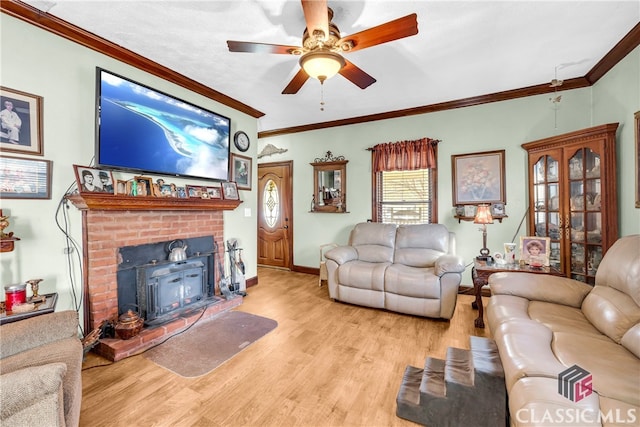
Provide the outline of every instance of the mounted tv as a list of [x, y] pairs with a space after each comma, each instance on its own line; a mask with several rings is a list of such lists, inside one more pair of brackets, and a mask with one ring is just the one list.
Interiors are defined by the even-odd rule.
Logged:
[[230, 119], [221, 115], [197, 106], [97, 67], [96, 92], [97, 107], [96, 120], [96, 162], [99, 167], [128, 171], [220, 181], [228, 181], [230, 149]]

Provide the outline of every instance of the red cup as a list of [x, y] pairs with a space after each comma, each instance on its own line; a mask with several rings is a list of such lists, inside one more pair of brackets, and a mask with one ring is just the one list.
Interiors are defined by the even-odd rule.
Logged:
[[7, 312], [12, 311], [12, 307], [15, 305], [21, 304], [26, 302], [26, 284], [18, 284], [14, 285], [5, 286], [5, 308]]

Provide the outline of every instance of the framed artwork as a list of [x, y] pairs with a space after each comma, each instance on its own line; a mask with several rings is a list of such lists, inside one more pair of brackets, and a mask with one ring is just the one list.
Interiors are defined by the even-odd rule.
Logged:
[[635, 174], [636, 198], [635, 207], [640, 209], [640, 111], [635, 113]]
[[[203, 191], [203, 187], [201, 186], [189, 185], [185, 185], [186, 193], [187, 198], [202, 198]], [[206, 189], [204, 189], [205, 194], [206, 193]]]
[[115, 190], [116, 188], [116, 194], [121, 195], [129, 195], [130, 193], [130, 185], [131, 185], [130, 181], [124, 180], [116, 180], [116, 185]]
[[218, 182], [218, 185], [210, 186], [206, 187], [206, 191], [208, 194], [210, 199], [222, 199], [222, 188], [220, 184]]
[[0, 86], [0, 151], [37, 155], [43, 155], [42, 121], [43, 103], [43, 97]]
[[238, 190], [251, 190], [251, 184], [252, 158], [232, 153], [231, 160], [231, 173], [232, 181], [236, 182]]
[[458, 155], [452, 155], [452, 173], [453, 205], [466, 205], [471, 204], [475, 205], [489, 203], [506, 203], [505, 182], [505, 150], [492, 151]]
[[184, 186], [178, 186], [176, 187], [177, 197], [180, 198], [187, 198], [187, 194], [186, 189]]
[[0, 197], [3, 199], [51, 199], [51, 183], [52, 163], [50, 160], [32, 159], [27, 159], [5, 156], [0, 156]]
[[495, 203], [491, 205], [491, 212], [492, 216], [504, 216], [505, 214], [505, 205], [502, 203]]
[[549, 266], [550, 254], [550, 237], [520, 236], [520, 247], [521, 259], [527, 264], [533, 267]]
[[226, 200], [239, 200], [238, 190], [237, 186], [235, 182], [222, 182], [223, 198]]
[[115, 194], [113, 177], [111, 171], [88, 167], [85, 166], [73, 165], [77, 183], [78, 189], [80, 193], [104, 193]]
[[131, 187], [131, 196], [155, 196], [155, 189], [152, 177], [142, 176], [134, 176]]

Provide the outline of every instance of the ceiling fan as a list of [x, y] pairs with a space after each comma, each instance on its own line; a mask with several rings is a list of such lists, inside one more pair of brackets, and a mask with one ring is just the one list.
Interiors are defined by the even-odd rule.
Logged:
[[418, 34], [417, 17], [415, 13], [345, 37], [341, 37], [338, 27], [332, 22], [333, 12], [327, 5], [326, 0], [301, 0], [306, 26], [302, 40], [302, 46], [290, 46], [253, 42], [227, 41], [229, 51], [235, 52], [285, 54], [300, 56], [299, 64], [301, 68], [285, 88], [282, 94], [293, 94], [297, 93], [310, 76], [322, 82], [338, 73], [362, 89], [367, 88], [377, 80], [343, 57], [342, 54], [363, 49]]

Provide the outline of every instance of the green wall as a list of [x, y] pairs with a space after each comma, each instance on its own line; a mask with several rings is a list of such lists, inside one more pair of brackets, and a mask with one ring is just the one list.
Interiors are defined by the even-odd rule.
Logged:
[[[59, 292], [57, 310], [73, 309], [71, 279], [75, 280], [75, 292], [79, 294], [82, 281], [77, 262], [72, 260], [73, 268], [71, 278], [67, 270], [67, 257], [62, 252], [67, 243], [55, 222], [56, 209], [67, 188], [75, 181], [72, 164], [88, 165], [93, 161], [95, 134], [94, 126], [95, 80], [96, 66], [101, 67], [229, 117], [232, 121], [232, 133], [241, 128], [255, 141], [257, 137], [257, 120], [249, 116], [164, 80], [8, 16], [0, 12], [0, 32], [2, 47], [0, 55], [0, 85], [42, 96], [44, 107], [43, 116], [44, 154], [42, 158], [53, 161], [52, 200], [1, 200], [1, 208], [11, 216], [11, 226], [6, 230], [21, 238], [14, 251], [0, 254], [2, 286], [35, 278], [44, 278], [39, 288], [42, 293]], [[247, 277], [256, 276], [256, 198], [253, 192], [239, 191], [243, 202], [237, 210], [224, 212], [225, 226], [224, 239], [237, 238], [246, 258]], [[82, 243], [81, 213], [70, 204], [70, 235], [78, 242]], [[132, 175], [114, 172], [114, 179], [124, 179]], [[246, 154], [255, 157], [256, 143]], [[175, 183], [184, 185], [185, 180], [171, 179]], [[208, 181], [187, 180], [192, 184], [204, 183]], [[254, 162], [254, 176], [257, 166]]]
[[[629, 55], [593, 87], [560, 92], [563, 100], [555, 111], [548, 94], [440, 112], [349, 126], [339, 127], [260, 139], [258, 151], [268, 144], [289, 150], [284, 153], [260, 158], [259, 163], [292, 160], [294, 164], [294, 265], [317, 267], [319, 260], [319, 245], [332, 242], [346, 244], [352, 226], [371, 217], [371, 178], [370, 153], [365, 149], [380, 143], [428, 137], [441, 140], [438, 150], [438, 221], [457, 233], [458, 251], [469, 263], [479, 250], [483, 241], [478, 226], [468, 222], [458, 223], [453, 217], [451, 182], [451, 155], [504, 149], [506, 153], [506, 212], [509, 218], [488, 226], [488, 246], [492, 251], [500, 251], [504, 242], [511, 242], [514, 236], [527, 235], [526, 224], [518, 228], [527, 208], [526, 153], [520, 146], [526, 142], [610, 122], [621, 122], [618, 137], [620, 235], [640, 233], [640, 209], [634, 208], [633, 169], [633, 113], [640, 109], [640, 47]], [[350, 213], [341, 214], [309, 213], [313, 190], [312, 161], [328, 150], [349, 160], [347, 167], [347, 205]], [[462, 283], [472, 284], [468, 271]]]

